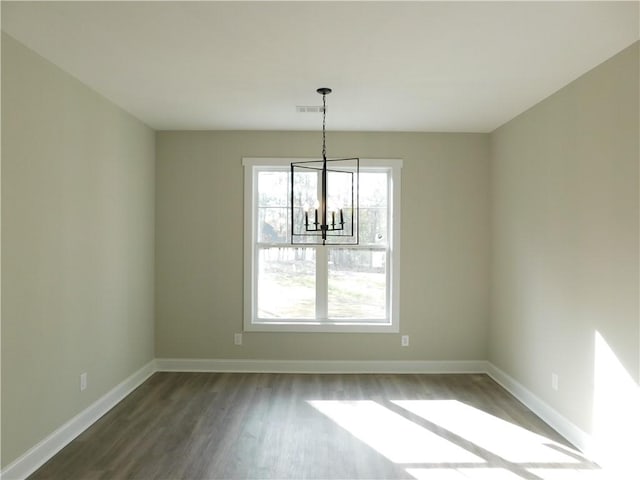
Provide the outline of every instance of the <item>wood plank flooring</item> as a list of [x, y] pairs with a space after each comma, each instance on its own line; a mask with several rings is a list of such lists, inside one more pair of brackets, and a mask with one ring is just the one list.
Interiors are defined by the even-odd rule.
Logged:
[[[488, 474], [482, 478], [546, 479], [540, 472], [593, 471], [598, 467], [577, 454], [565, 440], [486, 375], [351, 375], [208, 373], [156, 373], [142, 385], [32, 475], [30, 479], [299, 479], [331, 479], [478, 478], [473, 472]], [[488, 443], [464, 432], [474, 426], [476, 415], [488, 438], [499, 431], [501, 437]], [[528, 442], [519, 452], [515, 443], [528, 435], [542, 442], [533, 449]], [[497, 441], [515, 448], [515, 455], [493, 447]], [[420, 408], [426, 408], [441, 416], [424, 415]], [[504, 437], [510, 430], [516, 430], [514, 440]], [[453, 407], [448, 418], [443, 416], [449, 407]]]

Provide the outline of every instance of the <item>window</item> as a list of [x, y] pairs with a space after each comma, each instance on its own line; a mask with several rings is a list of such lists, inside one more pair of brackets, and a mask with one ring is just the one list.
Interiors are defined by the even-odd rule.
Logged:
[[246, 331], [303, 331], [398, 332], [400, 201], [400, 160], [360, 160], [359, 229], [359, 245], [292, 245], [290, 225], [290, 163], [298, 159], [267, 159], [245, 158], [243, 162], [245, 169], [245, 255], [244, 326]]

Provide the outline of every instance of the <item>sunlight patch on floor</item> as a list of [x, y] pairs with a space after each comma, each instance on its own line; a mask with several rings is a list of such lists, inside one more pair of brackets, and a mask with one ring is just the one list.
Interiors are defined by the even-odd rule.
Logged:
[[410, 464], [421, 463], [484, 463], [484, 460], [438, 435], [373, 401], [365, 400], [363, 401], [308, 401], [312, 406], [331, 419], [337, 424], [393, 462]]
[[600, 469], [570, 469], [548, 468], [529, 468], [528, 471], [545, 480], [626, 480], [632, 477], [616, 476], [611, 476], [611, 473]]
[[406, 472], [417, 480], [429, 479], [448, 480], [511, 480], [535, 478], [545, 480], [611, 480], [604, 471], [581, 455], [578, 451], [457, 400], [401, 400], [379, 403], [372, 400], [347, 401], [333, 400], [313, 400], [308, 403], [335, 423], [391, 461], [404, 466]]
[[511, 480], [522, 480], [522, 477], [508, 470], [500, 468], [438, 468], [432, 469], [410, 468], [405, 470], [417, 480]]
[[393, 401], [393, 403], [414, 414], [465, 439], [482, 448], [508, 461], [516, 463], [557, 463], [568, 464], [581, 462], [576, 457], [579, 453], [519, 426], [496, 417], [485, 412], [456, 400], [410, 400], [408, 401]]

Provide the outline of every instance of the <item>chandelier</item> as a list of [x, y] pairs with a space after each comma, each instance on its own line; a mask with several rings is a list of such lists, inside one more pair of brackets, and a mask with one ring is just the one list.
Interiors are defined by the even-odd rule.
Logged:
[[322, 160], [291, 162], [290, 194], [291, 208], [290, 212], [291, 222], [291, 243], [310, 245], [358, 245], [358, 223], [359, 209], [358, 205], [359, 185], [359, 158], [327, 159], [326, 140], [326, 96], [333, 91], [329, 88], [320, 88], [316, 91], [322, 95], [323, 106], [322, 143]]

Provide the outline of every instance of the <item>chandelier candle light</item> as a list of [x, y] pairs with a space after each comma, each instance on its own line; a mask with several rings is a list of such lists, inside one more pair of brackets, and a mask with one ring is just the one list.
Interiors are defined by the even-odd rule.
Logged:
[[329, 88], [320, 88], [316, 91], [322, 95], [323, 102], [322, 149], [322, 160], [292, 162], [290, 183], [291, 191], [291, 244], [317, 245], [358, 245], [358, 216], [359, 158], [327, 159], [326, 148], [326, 96], [333, 91]]

